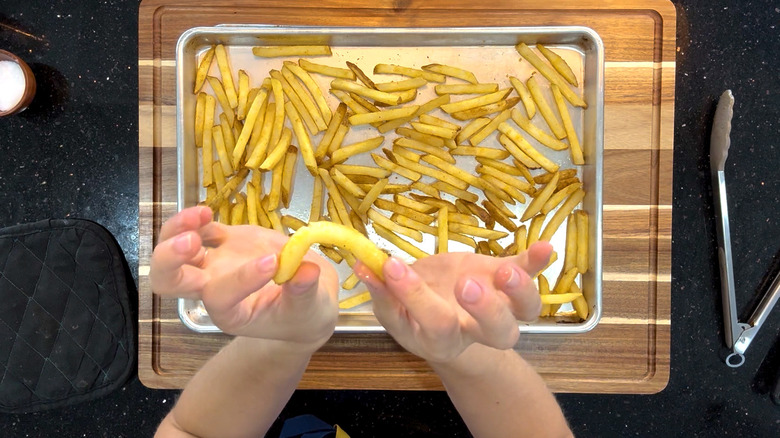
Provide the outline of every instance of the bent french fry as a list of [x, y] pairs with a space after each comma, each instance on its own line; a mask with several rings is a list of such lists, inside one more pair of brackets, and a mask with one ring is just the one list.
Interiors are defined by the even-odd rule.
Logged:
[[278, 269], [273, 281], [279, 284], [289, 281], [295, 274], [310, 246], [316, 243], [336, 246], [350, 252], [373, 272], [379, 279], [383, 280], [382, 267], [388, 256], [368, 239], [357, 231], [342, 225], [322, 221], [312, 223], [297, 230], [280, 251]]

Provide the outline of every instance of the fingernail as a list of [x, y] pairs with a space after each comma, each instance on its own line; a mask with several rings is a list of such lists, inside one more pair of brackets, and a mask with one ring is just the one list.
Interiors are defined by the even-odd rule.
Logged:
[[271, 272], [275, 272], [277, 264], [277, 254], [271, 254], [259, 258], [256, 262], [256, 266], [259, 272], [263, 274], [266, 274]]
[[389, 259], [386, 263], [386, 274], [391, 280], [398, 281], [402, 280], [406, 275], [407, 267], [404, 263], [394, 257]]
[[509, 267], [509, 276], [505, 284], [508, 289], [518, 289], [528, 283], [529, 278], [528, 274], [523, 270], [519, 270], [513, 267]]
[[482, 295], [482, 289], [480, 285], [476, 282], [468, 278], [464, 284], [461, 293], [461, 297], [463, 301], [472, 304], [478, 302]]
[[174, 250], [179, 253], [185, 253], [189, 252], [192, 246], [192, 237], [190, 233], [186, 233], [176, 237], [174, 240], [173, 245]]

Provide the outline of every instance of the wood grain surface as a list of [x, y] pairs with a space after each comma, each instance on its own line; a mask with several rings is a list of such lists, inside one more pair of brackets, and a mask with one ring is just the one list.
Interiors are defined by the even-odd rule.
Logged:
[[[580, 25], [590, 27], [601, 36], [605, 49], [605, 126], [603, 198], [603, 319], [593, 331], [581, 335], [523, 335], [515, 350], [535, 366], [554, 392], [653, 393], [663, 389], [669, 380], [672, 187], [676, 15], [674, 6], [667, 0], [534, 0], [530, 1], [496, 0], [484, 3], [461, 0], [322, 0], [315, 7], [307, 0], [143, 0], [139, 13], [139, 230], [139, 376], [146, 386], [157, 388], [182, 388], [199, 367], [231, 338], [226, 335], [197, 334], [184, 327], [178, 319], [175, 299], [161, 299], [150, 291], [148, 265], [161, 223], [176, 212], [175, 45], [181, 33], [192, 27], [231, 23], [336, 26], [425, 27]], [[403, 351], [387, 334], [343, 334], [335, 336], [312, 360], [299, 388], [424, 390], [443, 389], [439, 380], [424, 362]]]

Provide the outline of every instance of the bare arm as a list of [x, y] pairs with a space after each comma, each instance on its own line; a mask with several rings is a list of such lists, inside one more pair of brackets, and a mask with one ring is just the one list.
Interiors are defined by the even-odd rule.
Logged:
[[237, 337], [209, 361], [189, 382], [174, 408], [163, 421], [157, 432], [156, 437], [227, 437], [264, 436], [291, 396], [307, 365], [311, 355], [310, 349], [280, 341]]

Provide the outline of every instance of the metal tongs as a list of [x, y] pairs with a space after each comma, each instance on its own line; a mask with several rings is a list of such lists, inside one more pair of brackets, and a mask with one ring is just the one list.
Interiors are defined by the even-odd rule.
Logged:
[[725, 340], [732, 353], [726, 357], [725, 362], [729, 367], [736, 368], [745, 363], [745, 352], [780, 297], [780, 273], [776, 274], [768, 290], [746, 323], [738, 322], [737, 315], [729, 221], [724, 168], [730, 144], [730, 135], [734, 98], [730, 90], [726, 90], [721, 96], [715, 113], [711, 135], [710, 156], [714, 201], [716, 206], [718, 247]]

